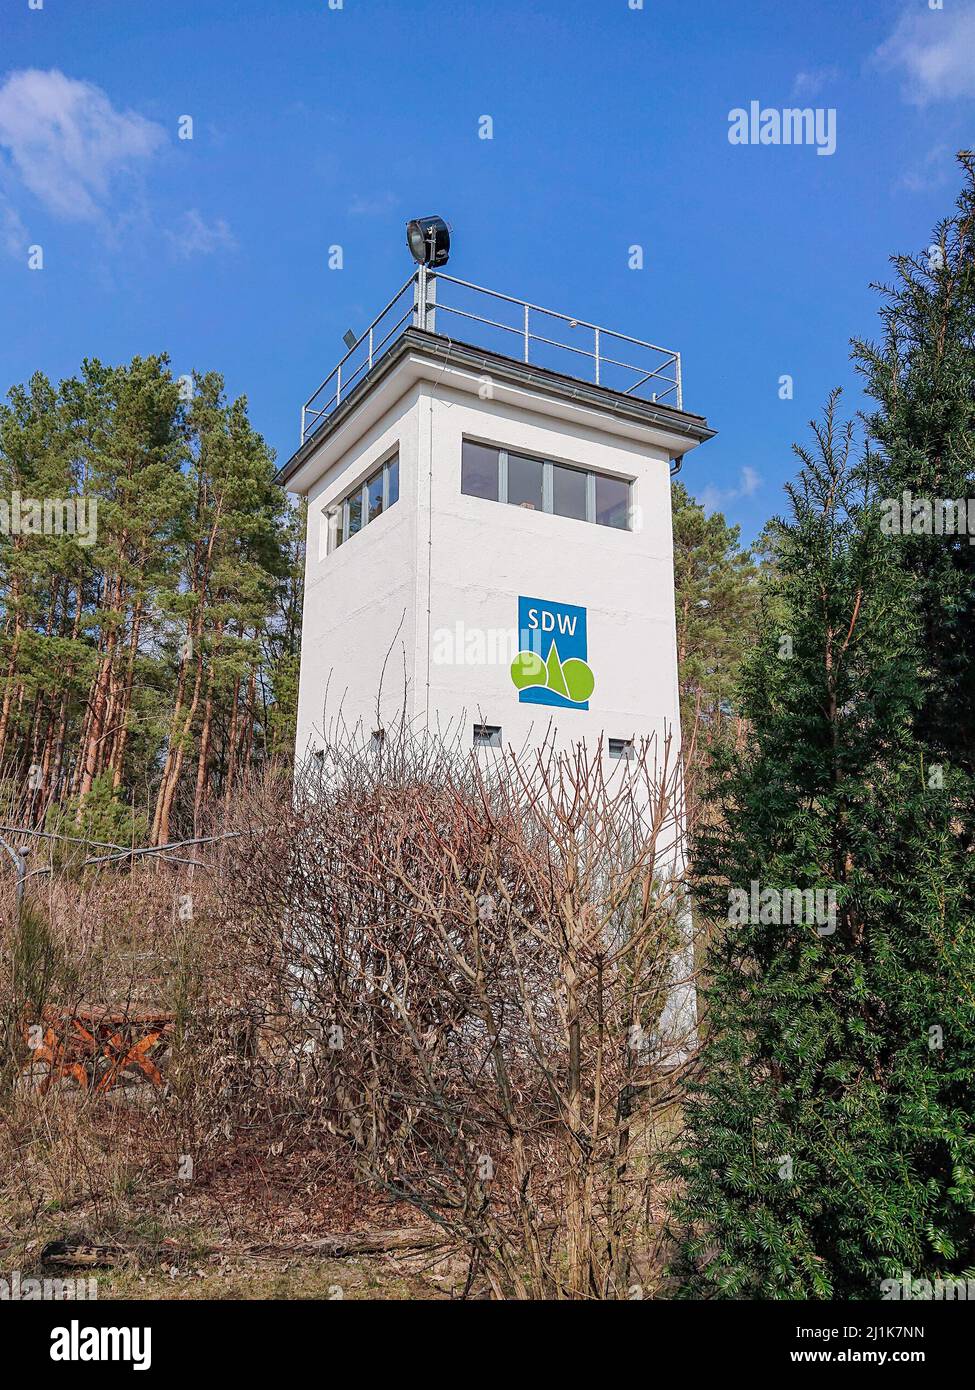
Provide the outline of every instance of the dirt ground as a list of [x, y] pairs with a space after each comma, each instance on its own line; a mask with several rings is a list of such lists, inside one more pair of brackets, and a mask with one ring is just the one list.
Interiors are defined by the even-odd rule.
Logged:
[[436, 1229], [403, 1204], [378, 1199], [365, 1188], [351, 1186], [322, 1171], [314, 1153], [273, 1156], [238, 1151], [192, 1182], [139, 1185], [108, 1203], [84, 1195], [66, 1205], [56, 1200], [30, 1210], [7, 1193], [0, 1197], [0, 1278], [19, 1270], [22, 1277], [95, 1278], [100, 1299], [276, 1299], [435, 1300], [461, 1296], [468, 1275], [465, 1255], [439, 1247], [331, 1258], [318, 1247], [348, 1235], [353, 1245], [359, 1233], [418, 1231], [429, 1241], [438, 1238]]

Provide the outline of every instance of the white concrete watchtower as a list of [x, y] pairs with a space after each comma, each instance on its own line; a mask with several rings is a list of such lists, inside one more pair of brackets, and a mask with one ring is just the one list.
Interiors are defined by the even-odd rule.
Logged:
[[465, 746], [528, 746], [548, 738], [559, 744], [603, 741], [606, 758], [626, 756], [630, 746], [669, 728], [679, 741], [670, 478], [673, 462], [713, 434], [704, 418], [683, 410], [679, 353], [481, 288], [421, 265], [303, 408], [300, 446], [278, 475], [283, 485], [308, 499], [307, 555], [297, 735], [299, 761], [327, 743], [337, 718], [369, 740], [402, 715]]

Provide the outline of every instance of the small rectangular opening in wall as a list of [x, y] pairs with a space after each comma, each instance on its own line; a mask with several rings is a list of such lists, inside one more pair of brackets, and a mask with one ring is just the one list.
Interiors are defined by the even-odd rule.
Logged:
[[633, 739], [611, 738], [608, 741], [608, 750], [610, 758], [625, 758], [629, 759], [635, 757], [635, 751]]
[[493, 726], [485, 724], [475, 724], [473, 731], [473, 747], [502, 748], [502, 730], [500, 726]]

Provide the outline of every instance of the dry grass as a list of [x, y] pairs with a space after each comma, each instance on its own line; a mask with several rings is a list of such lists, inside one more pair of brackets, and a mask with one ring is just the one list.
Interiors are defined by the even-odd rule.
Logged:
[[[349, 1263], [289, 1254], [325, 1234], [368, 1225], [397, 1225], [403, 1215], [354, 1182], [335, 1142], [309, 1144], [302, 1125], [266, 1089], [262, 1061], [242, 1055], [249, 1006], [214, 901], [212, 874], [147, 862], [127, 871], [33, 880], [24, 917], [33, 943], [26, 951], [13, 927], [14, 907], [8, 884], [0, 903], [3, 923], [1, 997], [6, 998], [0, 1095], [0, 1270], [38, 1271], [41, 1251], [52, 1241], [118, 1242], [132, 1253], [123, 1265], [99, 1275], [102, 1297], [320, 1297], [322, 1288], [345, 1286], [339, 1276]], [[95, 1096], [69, 1080], [42, 1093], [24, 1070], [29, 1059], [23, 1035], [40, 999], [63, 1009], [102, 1007], [109, 1013], [148, 1009], [175, 1014], [176, 1031], [161, 1093], [148, 1083], [124, 1085]], [[346, 1278], [350, 1296], [365, 1297], [381, 1283], [387, 1297], [439, 1295], [416, 1275], [404, 1280], [377, 1258]]]

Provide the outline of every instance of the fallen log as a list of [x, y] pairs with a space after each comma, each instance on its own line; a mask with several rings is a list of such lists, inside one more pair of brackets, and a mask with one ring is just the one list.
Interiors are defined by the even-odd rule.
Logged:
[[401, 1228], [372, 1231], [353, 1231], [325, 1237], [310, 1243], [310, 1248], [323, 1255], [335, 1258], [437, 1248], [455, 1243], [457, 1239], [444, 1229], [433, 1227]]
[[59, 1268], [106, 1268], [131, 1260], [141, 1263], [163, 1259], [171, 1261], [190, 1255], [196, 1260], [212, 1253], [233, 1258], [316, 1257], [334, 1259], [436, 1249], [457, 1243], [456, 1238], [446, 1231], [432, 1227], [347, 1232], [328, 1236], [316, 1240], [285, 1245], [247, 1245], [238, 1247], [222, 1245], [182, 1252], [176, 1243], [153, 1249], [144, 1247], [88, 1242], [70, 1239], [51, 1242], [43, 1248], [40, 1258], [43, 1264]]
[[59, 1268], [107, 1268], [120, 1263], [132, 1257], [136, 1253], [128, 1247], [116, 1244], [98, 1244], [74, 1240], [62, 1240], [48, 1243], [41, 1252], [40, 1259], [43, 1264]]

